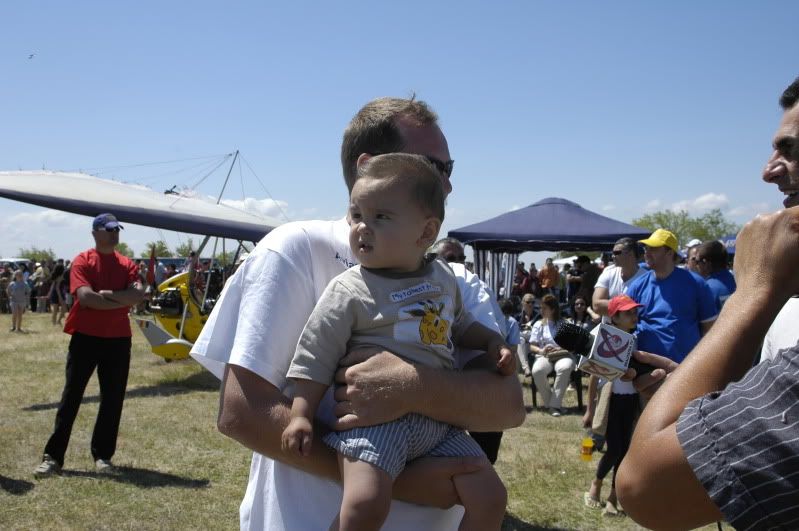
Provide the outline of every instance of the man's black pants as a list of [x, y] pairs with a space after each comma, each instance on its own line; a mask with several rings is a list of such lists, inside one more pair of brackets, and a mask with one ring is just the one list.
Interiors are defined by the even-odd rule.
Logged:
[[131, 343], [131, 337], [113, 338], [103, 338], [76, 333], [71, 338], [66, 365], [66, 381], [56, 416], [54, 431], [48, 441], [44, 451], [63, 466], [64, 458], [73, 426], [89, 379], [96, 367], [100, 389], [100, 404], [91, 442], [91, 451], [93, 458], [110, 460], [115, 451], [118, 432], [129, 370]]
[[495, 464], [498, 456], [498, 452], [503, 434], [503, 432], [469, 432], [469, 434], [478, 444], [482, 448], [491, 464]]

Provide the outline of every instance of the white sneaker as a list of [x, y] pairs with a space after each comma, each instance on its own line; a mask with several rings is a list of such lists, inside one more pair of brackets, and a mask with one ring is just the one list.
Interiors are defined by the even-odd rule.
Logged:
[[56, 475], [61, 473], [61, 467], [49, 454], [44, 454], [42, 462], [35, 468], [33, 474], [35, 478], [40, 479]]
[[110, 460], [102, 459], [96, 459], [95, 463], [96, 472], [99, 474], [110, 474], [115, 472], [115, 468]]

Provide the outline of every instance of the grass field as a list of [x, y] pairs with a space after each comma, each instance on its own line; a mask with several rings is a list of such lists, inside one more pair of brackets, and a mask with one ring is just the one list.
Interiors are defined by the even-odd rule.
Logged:
[[[215, 419], [218, 403], [218, 381], [193, 361], [167, 364], [150, 353], [142, 336], [134, 330], [132, 362], [117, 451], [114, 461], [121, 473], [104, 479], [95, 474], [88, 444], [98, 405], [98, 389], [95, 376], [90, 382], [72, 436], [62, 476], [39, 481], [31, 477], [51, 430], [62, 386], [68, 337], [50, 324], [49, 316], [24, 314], [29, 334], [8, 333], [10, 316], [0, 317], [0, 529], [235, 529], [238, 525], [238, 505], [245, 489], [251, 452], [216, 432]], [[587, 487], [597, 464], [581, 462], [578, 455], [581, 435], [580, 417], [576, 412], [557, 419], [538, 411], [530, 411], [523, 426], [505, 433], [497, 468], [509, 491], [509, 504], [504, 529], [638, 529], [628, 518], [609, 519], [583, 507], [581, 494]], [[525, 402], [530, 403], [529, 386], [525, 386]], [[566, 405], [574, 405], [574, 393], [569, 394]]]

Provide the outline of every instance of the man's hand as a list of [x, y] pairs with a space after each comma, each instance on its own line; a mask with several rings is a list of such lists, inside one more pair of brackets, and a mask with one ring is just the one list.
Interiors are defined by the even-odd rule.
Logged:
[[640, 362], [655, 367], [655, 369], [649, 373], [638, 376], [634, 368], [628, 368], [622, 379], [626, 381], [632, 381], [633, 385], [642, 396], [647, 399], [651, 398], [658, 389], [669, 373], [673, 372], [679, 365], [675, 362], [662, 356], [642, 351], [633, 351], [633, 357]]
[[799, 262], [799, 207], [794, 207], [771, 214], [757, 217], [745, 225], [737, 237], [734, 270], [739, 289], [755, 294], [761, 294], [774, 300], [775, 305], [782, 306], [787, 298], [795, 294], [799, 294], [799, 276], [796, 272], [796, 266]]
[[313, 436], [313, 429], [312, 424], [306, 417], [293, 417], [289, 424], [283, 432], [281, 437], [283, 451], [289, 453], [304, 457], [309, 456], [311, 451]]
[[541, 349], [543, 354], [548, 354], [557, 350], [560, 348], [553, 345], [548, 344]]
[[454, 476], [476, 472], [483, 466], [484, 458], [468, 456], [459, 457], [421, 457], [410, 462], [396, 479], [393, 490], [395, 498], [412, 503], [447, 509], [460, 502], [453, 480]]
[[337, 403], [334, 412], [338, 419], [333, 429], [342, 430], [385, 423], [396, 419], [410, 412], [407, 408], [408, 404], [407, 394], [414, 392], [414, 387], [417, 382], [415, 367], [392, 353], [375, 349], [360, 349], [350, 353], [341, 360], [334, 379], [338, 385], [334, 394]]
[[588, 429], [592, 427], [594, 415], [595, 413], [591, 408], [587, 409], [582, 418], [582, 422], [583, 428]]

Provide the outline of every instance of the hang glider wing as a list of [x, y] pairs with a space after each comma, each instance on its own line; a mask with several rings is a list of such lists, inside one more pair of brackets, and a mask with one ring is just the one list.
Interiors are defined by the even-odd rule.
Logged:
[[0, 197], [82, 215], [93, 216], [105, 212], [111, 212], [122, 222], [181, 232], [255, 242], [282, 223], [276, 219], [260, 216], [225, 205], [181, 195], [160, 193], [143, 186], [122, 183], [78, 173], [43, 171], [12, 171], [0, 173]]

